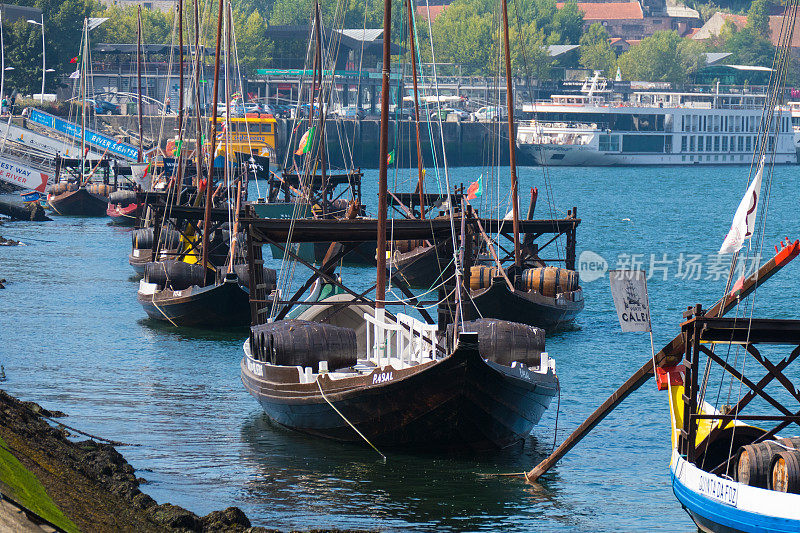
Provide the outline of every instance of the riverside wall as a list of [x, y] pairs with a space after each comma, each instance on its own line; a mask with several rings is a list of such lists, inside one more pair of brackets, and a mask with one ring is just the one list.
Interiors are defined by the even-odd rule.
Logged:
[[[438, 122], [421, 122], [420, 127], [421, 148], [426, 166], [432, 166], [434, 149], [440, 165], [442, 160], [442, 137], [449, 166], [478, 166], [492, 164], [508, 165], [508, 140], [506, 126], [495, 123], [448, 120], [442, 122], [441, 134]], [[377, 119], [330, 119], [326, 123], [327, 152], [331, 166], [338, 167], [348, 166], [352, 153], [352, 164], [356, 167], [377, 169], [379, 157], [380, 123]], [[401, 166], [416, 166], [416, 140], [414, 122], [407, 120], [392, 120], [389, 124], [389, 151], [395, 150], [395, 156]], [[97, 122], [93, 126], [106, 133], [125, 136], [138, 131], [137, 117], [133, 115], [103, 115], [96, 118]], [[291, 119], [277, 119], [277, 153], [281, 155], [276, 162], [281, 165], [290, 143], [294, 149], [307, 125], [296, 126]], [[160, 137], [165, 139], [176, 134], [176, 116], [145, 116], [143, 122], [145, 138], [156, 139]], [[522, 155], [518, 154], [519, 164], [529, 164]], [[193, 137], [193, 129], [190, 124], [188, 134]]]

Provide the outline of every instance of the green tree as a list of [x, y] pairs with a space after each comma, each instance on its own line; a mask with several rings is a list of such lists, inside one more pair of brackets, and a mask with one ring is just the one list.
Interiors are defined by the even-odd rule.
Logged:
[[727, 62], [732, 64], [749, 65], [771, 67], [775, 52], [775, 48], [770, 41], [758, 34], [753, 28], [748, 25], [741, 30], [734, 29], [725, 35], [725, 37], [720, 46], [720, 50], [732, 53]]
[[[103, 10], [97, 10], [94, 16], [108, 17], [108, 20], [90, 33], [90, 44], [96, 44], [102, 42], [124, 44], [135, 44], [137, 40], [137, 29], [138, 11], [137, 6], [130, 5], [126, 7], [113, 6]], [[151, 9], [142, 9], [142, 43], [147, 44], [163, 44], [172, 42], [172, 33], [175, 14], [172, 10], [167, 13]], [[187, 27], [188, 17], [183, 25]]]
[[770, 34], [769, 21], [769, 11], [770, 3], [766, 0], [753, 0], [747, 15], [747, 28], [751, 29], [756, 35], [760, 35], [764, 38], [769, 38]]
[[563, 7], [555, 12], [552, 19], [551, 30], [551, 36], [559, 35], [558, 42], [552, 42], [549, 44], [578, 44], [581, 38], [583, 23], [583, 13], [578, 9], [577, 1], [571, 0], [565, 3]]
[[698, 44], [682, 38], [674, 31], [660, 31], [647, 38], [642, 40], [640, 44], [633, 47], [619, 57], [618, 64], [622, 74], [627, 79], [645, 81], [667, 81], [675, 83], [682, 83], [698, 68], [704, 64], [701, 54], [702, 50]]
[[594, 70], [600, 70], [607, 76], [613, 75], [616, 69], [616, 55], [611, 47], [609, 40], [610, 36], [605, 28], [599, 23], [594, 23], [588, 28], [587, 32], [582, 35], [579, 42], [580, 46], [580, 64], [585, 67]]
[[475, 74], [484, 73], [493, 62], [492, 48], [496, 38], [493, 32], [493, 19], [490, 13], [475, 13], [468, 2], [461, 2], [457, 0], [446, 9], [433, 23], [433, 43], [438, 62], [451, 62], [461, 65], [465, 74]]
[[233, 25], [239, 61], [244, 70], [250, 73], [253, 69], [266, 66], [270, 60], [273, 49], [272, 42], [264, 38], [264, 31], [266, 24], [260, 13], [256, 11], [247, 12], [241, 9], [234, 9], [233, 18]]
[[[46, 75], [46, 91], [54, 91], [61, 75], [74, 70], [74, 66], [69, 64], [69, 60], [76, 55], [81, 38], [82, 22], [98, 5], [92, 0], [21, 0], [17, 4], [41, 9], [44, 16], [45, 43], [47, 68], [56, 71]], [[6, 73], [6, 93], [16, 89], [24, 94], [37, 93], [41, 90], [41, 27], [20, 20], [13, 24], [3, 23], [4, 41], [7, 66], [14, 69]]]

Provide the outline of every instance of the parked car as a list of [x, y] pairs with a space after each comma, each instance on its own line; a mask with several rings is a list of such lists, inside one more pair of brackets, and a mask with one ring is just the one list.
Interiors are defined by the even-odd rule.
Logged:
[[479, 121], [487, 121], [496, 120], [500, 118], [506, 118], [508, 115], [506, 107], [496, 106], [485, 106], [482, 107], [472, 114], [474, 120]]
[[470, 114], [463, 110], [454, 108], [446, 107], [439, 109], [433, 107], [430, 112], [430, 117], [432, 120], [440, 118], [443, 120], [447, 120], [450, 115], [455, 115], [462, 120], [470, 120], [471, 116]]
[[284, 104], [276, 104], [272, 106], [272, 113], [275, 118], [291, 118], [292, 112], [292, 106]]
[[361, 109], [354, 105], [340, 108], [335, 113], [338, 117], [345, 118], [352, 118], [363, 119], [366, 115], [365, 110]]
[[102, 99], [97, 99], [93, 101], [94, 106], [95, 114], [116, 115], [121, 115], [121, 109], [120, 105], [112, 103]]

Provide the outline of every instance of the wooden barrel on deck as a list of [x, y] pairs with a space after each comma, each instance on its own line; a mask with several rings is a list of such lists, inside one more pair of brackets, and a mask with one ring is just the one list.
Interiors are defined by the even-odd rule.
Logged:
[[772, 459], [770, 469], [769, 488], [775, 491], [789, 493], [800, 494], [800, 451], [794, 450], [780, 450]]
[[576, 290], [579, 286], [579, 277], [576, 271], [554, 267], [543, 267], [539, 268], [526, 269], [522, 275], [522, 286], [524, 290], [537, 292], [545, 296], [554, 297], [559, 293], [570, 292]]
[[401, 253], [406, 253], [411, 251], [419, 247], [424, 246], [424, 240], [395, 240], [393, 246], [395, 251]]
[[470, 289], [474, 290], [488, 288], [491, 284], [492, 278], [500, 275], [499, 269], [496, 267], [492, 267], [484, 265], [473, 265], [470, 270]]
[[131, 190], [122, 190], [118, 191], [115, 191], [109, 194], [109, 202], [113, 204], [117, 204], [125, 206], [136, 203], [137, 199], [137, 195], [135, 191]]
[[251, 327], [251, 350], [256, 359], [276, 365], [310, 367], [318, 371], [320, 362], [326, 361], [330, 370], [348, 367], [357, 364], [357, 347], [356, 334], [353, 329], [322, 323], [292, 319], [288, 319]]
[[774, 456], [784, 449], [775, 442], [767, 441], [754, 444], [746, 445], [741, 447], [738, 454], [737, 467], [737, 480], [746, 485], [763, 488], [768, 488], [771, 469], [771, 463]]
[[[482, 357], [499, 364], [509, 366], [514, 362], [521, 362], [528, 366], [535, 367], [540, 366], [541, 354], [545, 349], [545, 333], [542, 329], [524, 324], [495, 319], [483, 318], [470, 321], [465, 321], [462, 325], [462, 331], [478, 333], [478, 348]], [[453, 330], [453, 323], [447, 326], [448, 338], [452, 338]]]
[[93, 194], [108, 197], [110, 193], [115, 190], [113, 186], [107, 184], [101, 183], [93, 183], [86, 186], [87, 191]]
[[53, 184], [48, 187], [48, 193], [54, 196], [57, 196], [64, 193], [68, 191], [72, 191], [77, 190], [77, 185], [66, 181], [61, 181]]

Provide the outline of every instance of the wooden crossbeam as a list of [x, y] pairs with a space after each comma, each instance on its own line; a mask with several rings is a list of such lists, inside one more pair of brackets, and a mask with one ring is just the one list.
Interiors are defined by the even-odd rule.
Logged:
[[[534, 481], [551, 468], [570, 450], [626, 398], [650, 379], [653, 374], [653, 361], [648, 359], [633, 375], [594, 411], [553, 453], [524, 475], [528, 482]], [[746, 279], [739, 280], [727, 294], [706, 312], [705, 317], [723, 316], [792, 260], [800, 253], [800, 241], [796, 240], [784, 247], [772, 258]], [[684, 351], [686, 341], [682, 332], [655, 355], [655, 364], [662, 367], [677, 364]]]

